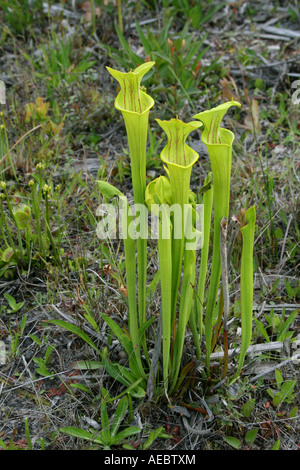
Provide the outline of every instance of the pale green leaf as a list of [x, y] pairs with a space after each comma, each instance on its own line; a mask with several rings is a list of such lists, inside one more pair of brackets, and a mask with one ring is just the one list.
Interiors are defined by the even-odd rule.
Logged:
[[111, 445], [116, 445], [120, 444], [123, 440], [128, 438], [141, 432], [141, 430], [139, 427], [135, 426], [132, 426], [125, 429], [116, 435], [112, 441]]
[[229, 436], [225, 436], [224, 439], [229, 445], [236, 449], [239, 449], [241, 446], [241, 441], [238, 439], [234, 437]]
[[121, 423], [124, 418], [128, 408], [128, 400], [126, 396], [124, 396], [120, 401], [115, 412], [115, 415], [112, 423], [111, 432], [111, 438], [113, 439], [116, 435], [119, 429]]
[[280, 446], [281, 442], [279, 438], [275, 443], [272, 448], [272, 450], [279, 450], [280, 448]]
[[258, 432], [258, 428], [251, 429], [253, 430], [248, 431], [245, 437], [245, 442], [249, 445], [251, 446], [256, 438]]
[[73, 333], [81, 338], [99, 354], [101, 354], [98, 348], [97, 347], [87, 334], [78, 327], [77, 326], [62, 320], [48, 320], [47, 323], [54, 324], [63, 328]]
[[104, 444], [101, 438], [97, 434], [93, 434], [85, 430], [83, 430], [79, 428], [71, 426], [67, 426], [60, 429], [61, 432], [65, 433], [74, 437], [91, 441], [100, 444], [104, 445]]

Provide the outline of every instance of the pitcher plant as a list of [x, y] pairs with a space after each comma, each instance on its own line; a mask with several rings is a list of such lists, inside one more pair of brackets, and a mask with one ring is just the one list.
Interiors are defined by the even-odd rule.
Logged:
[[[186, 123], [177, 118], [157, 121], [167, 136], [167, 142], [160, 155], [166, 174], [158, 177], [146, 185], [146, 149], [149, 113], [154, 104], [154, 100], [141, 89], [141, 80], [153, 66], [155, 62], [147, 62], [127, 74], [107, 67], [111, 75], [119, 82], [120, 90], [115, 101], [115, 106], [123, 115], [127, 135], [130, 159], [134, 204], [142, 204], [157, 221], [157, 245], [159, 268], [158, 273], [160, 284], [160, 313], [158, 321], [156, 344], [162, 343], [162, 379], [164, 395], [168, 396], [176, 391], [184, 373], [190, 368], [182, 365], [182, 359], [186, 330], [189, 325], [192, 332], [197, 359], [201, 359], [203, 339], [205, 342], [205, 363], [208, 376], [210, 376], [210, 357], [216, 340], [214, 326], [214, 315], [218, 297], [220, 291], [219, 313], [222, 313], [221, 253], [220, 223], [229, 219], [230, 183], [234, 134], [229, 130], [219, 126], [229, 107], [242, 105], [236, 101], [231, 101], [195, 115], [193, 121]], [[115, 368], [108, 362], [107, 351], [103, 355], [106, 368], [139, 397], [149, 388], [149, 377], [160, 385], [159, 369], [152, 370], [152, 364], [157, 363], [149, 358], [145, 333], [147, 327], [156, 320], [155, 315], [146, 320], [147, 242], [147, 236], [131, 239], [127, 223], [134, 219], [125, 196], [108, 183], [98, 182], [100, 191], [108, 197], [119, 197], [126, 211], [121, 222], [126, 234], [124, 242], [126, 276], [129, 313], [128, 317], [129, 331], [127, 336], [114, 321], [103, 314], [104, 319], [123, 345], [129, 357], [130, 371], [116, 364]], [[253, 275], [253, 251], [255, 220], [255, 208], [251, 207], [246, 213], [246, 224], [241, 230], [243, 244], [241, 261], [241, 307], [242, 339], [237, 374], [241, 372], [247, 350], [251, 341], [252, 327]], [[202, 194], [202, 212], [197, 211], [196, 194], [191, 191], [191, 172], [200, 155], [186, 143], [189, 133], [198, 130], [207, 149], [211, 165], [211, 169], [197, 195]], [[211, 262], [209, 270], [210, 236], [213, 227], [213, 238]], [[197, 270], [196, 251], [201, 248], [200, 266]], [[136, 250], [137, 254], [137, 272], [138, 298], [136, 294]], [[159, 361], [158, 347], [156, 353]]]

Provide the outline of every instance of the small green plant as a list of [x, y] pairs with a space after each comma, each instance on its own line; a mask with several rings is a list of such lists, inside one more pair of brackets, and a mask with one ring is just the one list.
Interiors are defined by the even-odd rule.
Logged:
[[150, 430], [149, 435], [146, 441], [142, 444], [141, 449], [142, 450], [152, 449], [151, 448], [152, 445], [156, 439], [170, 439], [171, 436], [165, 432], [165, 430], [163, 426], [159, 427], [159, 428]]
[[50, 370], [49, 372], [48, 365], [51, 359], [51, 354], [54, 348], [53, 346], [48, 346], [45, 352], [44, 358], [40, 358], [36, 357], [33, 358], [33, 362], [37, 364], [36, 372], [40, 375], [46, 377], [52, 374]]
[[244, 443], [242, 440], [235, 437], [229, 436], [225, 436], [224, 438], [225, 442], [235, 449], [238, 450], [242, 449], [243, 447], [248, 450], [250, 449], [254, 442], [257, 436], [258, 432], [258, 428], [253, 428], [247, 432], [244, 438]]
[[296, 284], [293, 288], [288, 280], [289, 279], [285, 279], [284, 282], [286, 290], [287, 295], [289, 299], [294, 300], [298, 300], [296, 299], [300, 298], [300, 282], [296, 283]]
[[[163, 6], [167, 9], [165, 10], [169, 16], [176, 17], [179, 21], [184, 22], [188, 20], [193, 28], [198, 29], [204, 24], [209, 22], [211, 18], [215, 15], [217, 11], [223, 7], [226, 3], [220, 2], [214, 4], [214, 2], [192, 2], [192, 3], [187, 0], [163, 0]], [[210, 3], [213, 3], [211, 6]]]
[[265, 321], [264, 322], [255, 318], [254, 319], [256, 326], [256, 330], [255, 335], [257, 333], [263, 337], [266, 342], [277, 341], [284, 341], [293, 337], [293, 331], [290, 331], [290, 328], [294, 322], [299, 313], [298, 309], [287, 315], [285, 310], [283, 307], [281, 315], [275, 313], [275, 309], [271, 309], [269, 313], [264, 314]]
[[20, 338], [22, 338], [26, 326], [27, 320], [27, 314], [23, 315], [22, 319], [20, 323], [20, 327], [18, 327], [14, 329], [9, 329], [10, 338], [11, 342], [11, 356], [13, 357], [18, 356], [20, 352], [19, 347]]
[[272, 403], [274, 407], [279, 408], [283, 403], [288, 404], [292, 404], [295, 398], [294, 389], [298, 380], [286, 380], [284, 379], [280, 370], [276, 369], [275, 371], [276, 389], [267, 388], [267, 391], [272, 399]]
[[65, 82], [70, 84], [76, 81], [80, 75], [95, 64], [95, 61], [90, 60], [90, 54], [87, 54], [83, 57], [75, 58], [73, 52], [73, 47], [72, 38], [62, 39], [53, 34], [52, 41], [47, 45], [42, 43], [41, 50], [41, 59], [33, 62], [31, 57], [24, 53], [24, 57], [31, 63], [36, 72], [37, 76], [46, 80], [50, 95], [51, 97], [51, 89], [58, 87], [61, 82]]
[[4, 293], [4, 296], [8, 302], [10, 309], [6, 309], [7, 313], [15, 313], [17, 312], [24, 306], [25, 302], [26, 301], [24, 301], [17, 303], [15, 299], [10, 295], [6, 293]]
[[[26, 439], [23, 440], [25, 441], [19, 442], [14, 442], [13, 437], [10, 439], [8, 443], [5, 443], [1, 438], [0, 440], [0, 444], [1, 450], [33, 450], [33, 446], [31, 438], [30, 433], [28, 418], [25, 418], [24, 421]], [[43, 449], [43, 440], [41, 443]]]
[[19, 35], [25, 36], [30, 30], [33, 32], [33, 26], [35, 21], [44, 21], [43, 3], [39, 0], [34, 0], [30, 3], [26, 0], [14, 0], [10, 1], [6, 0], [0, 0], [0, 7], [3, 12], [3, 22], [6, 26], [6, 28], [10, 28], [12, 33]]
[[[62, 253], [61, 248], [60, 206], [59, 193], [44, 181], [43, 176], [44, 165], [40, 163], [36, 166], [37, 172], [33, 176], [28, 185], [30, 190], [26, 203], [20, 201], [25, 199], [17, 193], [10, 195], [7, 189], [7, 183], [1, 180], [0, 187], [3, 191], [0, 195], [0, 214], [1, 224], [0, 228], [2, 236], [0, 247], [0, 277], [9, 278], [13, 278], [16, 274], [17, 269], [24, 274], [30, 270], [30, 268], [36, 265], [41, 267], [46, 264], [48, 256], [52, 255], [56, 263], [60, 266]], [[55, 203], [58, 211], [58, 229], [57, 234], [54, 238], [51, 227], [52, 225], [51, 216], [50, 201]]]
[[64, 427], [60, 429], [62, 432], [77, 438], [87, 440], [95, 447], [100, 447], [106, 450], [108, 450], [114, 447], [122, 445], [124, 447], [126, 440], [133, 437], [133, 436], [141, 433], [141, 429], [136, 426], [128, 426], [120, 431], [120, 426], [124, 426], [123, 422], [128, 411], [129, 404], [127, 396], [121, 398], [111, 418], [109, 418], [106, 400], [109, 396], [108, 392], [104, 389], [102, 389], [102, 397], [100, 406], [101, 426], [100, 430], [92, 428], [88, 431], [72, 426]]
[[241, 229], [243, 240], [243, 244], [241, 260], [241, 324], [242, 330], [241, 349], [239, 358], [239, 362], [237, 370], [237, 376], [240, 374], [245, 358], [247, 350], [250, 345], [252, 336], [252, 323], [253, 315], [252, 317], [253, 305], [253, 251], [256, 214], [255, 208], [254, 206], [246, 211], [245, 216], [247, 223]]
[[275, 443], [272, 448], [272, 450], [278, 450], [280, 449], [281, 441], [279, 438]]

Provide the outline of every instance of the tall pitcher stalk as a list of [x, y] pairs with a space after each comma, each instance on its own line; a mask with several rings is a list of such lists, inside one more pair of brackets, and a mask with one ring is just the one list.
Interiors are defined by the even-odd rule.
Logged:
[[[168, 121], [156, 120], [167, 134], [168, 142], [161, 153], [161, 159], [165, 165], [169, 179], [164, 176], [159, 177], [148, 185], [146, 191], [146, 200], [148, 205], [152, 210], [152, 204], [156, 203], [160, 205], [158, 246], [159, 256], [159, 267], [162, 299], [161, 303], [162, 319], [163, 357], [163, 377], [165, 392], [173, 391], [176, 385], [180, 368], [185, 332], [191, 309], [193, 293], [192, 285], [195, 277], [195, 248], [187, 248], [187, 240], [196, 245], [196, 233], [186, 233], [186, 222], [192, 214], [185, 209], [192, 210], [189, 204], [190, 190], [190, 180], [192, 168], [198, 159], [198, 154], [185, 143], [187, 136], [202, 125], [198, 122], [184, 123], [178, 119], [172, 119]], [[161, 224], [163, 220], [170, 231], [168, 236], [162, 232]], [[179, 297], [180, 301], [178, 316], [176, 314]], [[182, 269], [183, 276], [180, 290], [180, 284]], [[173, 332], [173, 341], [170, 340]]]
[[229, 107], [234, 106], [240, 106], [240, 102], [230, 101], [210, 110], [197, 114], [194, 118], [199, 119], [204, 125], [204, 129], [202, 132], [202, 140], [207, 148], [211, 164], [213, 177], [214, 197], [213, 205], [214, 211], [214, 225], [213, 248], [210, 282], [207, 296], [205, 322], [206, 352], [206, 365], [209, 374], [212, 334], [213, 329], [212, 327], [213, 317], [219, 286], [221, 274], [220, 239], [220, 224], [223, 217], [228, 218], [229, 211], [230, 183], [232, 156], [232, 146], [234, 138], [234, 134], [229, 130], [219, 127], [224, 116]]
[[[106, 67], [111, 74], [119, 83], [121, 89], [115, 100], [115, 107], [122, 113], [125, 124], [129, 149], [134, 200], [135, 204], [145, 204], [146, 176], [146, 150], [148, 127], [149, 112], [154, 104], [154, 100], [148, 95], [140, 89], [140, 84], [143, 77], [153, 66], [155, 62], [148, 62], [141, 65], [132, 72], [125, 73]], [[144, 326], [145, 321], [146, 303], [146, 281], [147, 259], [147, 239], [140, 237], [137, 240], [138, 266], [138, 301], [139, 323], [140, 328]], [[148, 357], [145, 339], [143, 339], [143, 346], [146, 357]]]
[[200, 156], [184, 142], [192, 131], [201, 127], [201, 124], [195, 121], [188, 123], [184, 123], [178, 119], [172, 119], [169, 121], [164, 121], [157, 119], [157, 121], [166, 133], [168, 138], [168, 142], [161, 153], [161, 160], [166, 164], [168, 172], [172, 194], [172, 204], [177, 204], [181, 208], [182, 220], [181, 237], [174, 236], [172, 240], [172, 261], [173, 265], [172, 272], [172, 326], [175, 319], [176, 307], [184, 252], [185, 206], [189, 203], [190, 181], [192, 168]]

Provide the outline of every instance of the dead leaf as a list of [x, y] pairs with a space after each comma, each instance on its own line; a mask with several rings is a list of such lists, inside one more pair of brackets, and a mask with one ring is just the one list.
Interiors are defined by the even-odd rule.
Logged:
[[251, 108], [248, 114], [244, 120], [244, 125], [239, 126], [252, 131], [255, 130], [256, 133], [260, 134], [261, 132], [261, 127], [259, 115], [259, 107], [258, 102], [256, 99], [252, 99], [251, 104]]
[[127, 298], [127, 291], [126, 287], [122, 284], [121, 283], [119, 290], [120, 288], [120, 292]]
[[219, 81], [222, 87], [222, 91], [223, 99], [231, 101], [232, 99], [241, 103], [241, 99], [238, 90], [237, 86], [233, 78], [228, 74], [229, 80], [225, 77]]
[[83, 299], [81, 297], [79, 291], [78, 285], [76, 283], [75, 286], [77, 296], [77, 300], [78, 300], [80, 304], [85, 305], [85, 303]]
[[245, 227], [246, 221], [245, 216], [246, 210], [245, 208], [241, 208], [240, 213], [239, 211], [238, 217], [237, 217], [240, 224], [241, 229], [244, 225]]
[[256, 132], [259, 133], [261, 132], [261, 128], [259, 114], [259, 107], [258, 102], [256, 99], [252, 99], [251, 109], [252, 113], [253, 121]]
[[105, 265], [103, 267], [103, 274], [106, 275], [111, 275], [112, 271], [111, 265], [109, 264]]

